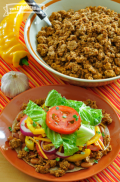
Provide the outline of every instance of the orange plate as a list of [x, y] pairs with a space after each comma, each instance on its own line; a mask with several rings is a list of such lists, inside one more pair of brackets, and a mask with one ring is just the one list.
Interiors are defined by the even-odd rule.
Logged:
[[[118, 117], [116, 113], [112, 107], [106, 102], [98, 96], [91, 91], [88, 90], [83, 88], [69, 85], [53, 85], [51, 86], [43, 86], [28, 90], [14, 98], [5, 108], [2, 112], [0, 116], [0, 149], [2, 153], [9, 162], [18, 169], [23, 172], [27, 174], [36, 178], [37, 178], [50, 181], [71, 181], [84, 179], [96, 174], [103, 170], [105, 168], [112, 163], [115, 158], [116, 158], [120, 148], [120, 122]], [[30, 166], [22, 160], [17, 158], [17, 155], [15, 151], [10, 149], [7, 141], [7, 137], [11, 135], [11, 134], [8, 129], [8, 127], [12, 125], [12, 123], [16, 116], [18, 114], [23, 103], [28, 103], [29, 99], [33, 100], [41, 98], [45, 98], [50, 90], [52, 90], [52, 88], [56, 90], [68, 99], [77, 100], [79, 101], [89, 99], [95, 100], [97, 102], [98, 108], [105, 109], [108, 114], [109, 112], [113, 120], [112, 124], [108, 127], [110, 131], [111, 137], [111, 143], [113, 150], [106, 156], [102, 157], [102, 158], [98, 163], [98, 164], [93, 165], [91, 168], [72, 173], [68, 173], [63, 176], [64, 177], [57, 178], [49, 174], [42, 174], [35, 172], [34, 168]]]

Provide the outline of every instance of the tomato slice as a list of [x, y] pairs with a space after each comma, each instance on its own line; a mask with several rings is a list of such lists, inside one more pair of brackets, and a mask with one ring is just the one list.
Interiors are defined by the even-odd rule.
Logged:
[[92, 145], [88, 145], [90, 146], [87, 146], [87, 148], [93, 151], [99, 151], [100, 150], [99, 146]]
[[70, 107], [66, 106], [55, 106], [53, 107], [47, 112], [46, 123], [49, 128], [54, 131], [62, 134], [70, 134], [74, 132], [79, 128], [81, 123], [81, 119], [77, 111], [74, 109]]
[[[54, 154], [46, 154], [45, 152], [46, 157], [47, 156], [49, 160], [53, 160], [54, 159], [58, 157]], [[38, 145], [36, 143], [36, 149], [39, 155], [44, 158], [44, 157], [40, 151]], [[39, 143], [41, 143], [40, 140]]]

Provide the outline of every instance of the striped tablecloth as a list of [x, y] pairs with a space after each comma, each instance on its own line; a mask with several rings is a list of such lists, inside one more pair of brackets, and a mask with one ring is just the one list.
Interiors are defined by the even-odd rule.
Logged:
[[[30, 56], [29, 62], [29, 66], [24, 66], [19, 68], [15, 68], [11, 65], [6, 64], [6, 62], [0, 58], [1, 66], [1, 73], [0, 77], [1, 77], [6, 73], [12, 70], [15, 71], [19, 71], [24, 73], [28, 76], [29, 80], [29, 86], [32, 88], [45, 85], [49, 85], [58, 84], [58, 85], [63, 84], [68, 84], [68, 83], [59, 79], [58, 77], [44, 69], [41, 65], [36, 62], [32, 56]], [[91, 90], [95, 93], [99, 95], [111, 105], [116, 111], [119, 117], [120, 117], [120, 79], [111, 84], [106, 86], [94, 88], [88, 88], [86, 89]], [[87, 179], [80, 181], [83, 182], [120, 182], [120, 151], [117, 157], [112, 164], [101, 172], [94, 176]], [[0, 107], [0, 111], [5, 107], [8, 102], [10, 102], [10, 99], [8, 98], [1, 92], [1, 98]], [[24, 35], [24, 30], [25, 22], [22, 22], [22, 24], [20, 30], [20, 34], [19, 38], [21, 43], [25, 46], [24, 38], [23, 33]]]

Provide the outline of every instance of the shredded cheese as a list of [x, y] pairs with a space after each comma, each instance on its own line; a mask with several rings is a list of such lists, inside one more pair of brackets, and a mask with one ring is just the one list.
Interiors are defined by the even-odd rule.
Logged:
[[98, 141], [101, 146], [102, 146], [102, 147], [104, 151], [105, 147], [102, 141], [99, 139]]
[[83, 147], [81, 146], [79, 146], [79, 150], [82, 150]]
[[43, 147], [50, 146], [55, 146], [51, 143], [49, 144], [43, 145]]
[[46, 134], [44, 133], [40, 135], [42, 135], [42, 137], [46, 137]]
[[[47, 159], [49, 158], [45, 155], [45, 154], [40, 146], [40, 145], [36, 140], [31, 137], [28, 138], [30, 139], [38, 145], [40, 151], [46, 160]], [[36, 138], [37, 138], [37, 137], [36, 136]]]
[[98, 146], [102, 151], [102, 148], [98, 141], [99, 141], [99, 140], [93, 144], [95, 144], [95, 146]]
[[105, 129], [106, 126], [102, 123], [99, 124], [102, 125]]
[[63, 144], [61, 145], [60, 146], [58, 151], [61, 152]]
[[34, 137], [34, 139], [39, 140], [50, 142], [51, 142], [51, 140], [46, 138]]

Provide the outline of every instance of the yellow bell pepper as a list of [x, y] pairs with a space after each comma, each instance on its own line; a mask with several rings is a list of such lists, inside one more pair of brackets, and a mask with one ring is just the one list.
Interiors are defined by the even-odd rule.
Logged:
[[41, 127], [40, 126], [40, 125], [36, 123], [38, 125], [35, 127], [33, 126], [33, 122], [29, 116], [26, 121], [27, 126], [31, 132], [35, 135], [44, 134], [45, 132], [43, 128]]
[[98, 141], [101, 136], [101, 134], [99, 126], [95, 126], [95, 135], [87, 142], [87, 146], [92, 144]]
[[76, 162], [85, 158], [90, 155], [91, 151], [90, 149], [85, 149], [84, 154], [74, 154], [74, 155], [67, 158], [65, 159], [71, 162]]
[[34, 142], [31, 140], [30, 140], [29, 136], [26, 136], [25, 139], [25, 143], [27, 147], [31, 150], [34, 150]]
[[[19, 42], [19, 29], [22, 22], [25, 9], [25, 8], [28, 9], [28, 7], [27, 3], [23, 0], [21, 1], [13, 7], [13, 10], [11, 10], [8, 16], [6, 16], [0, 24], [0, 56], [7, 62], [5, 63], [13, 64], [14, 67], [17, 67], [24, 64], [28, 65], [28, 61], [27, 63], [29, 57], [29, 53], [25, 50], [24, 46]], [[25, 60], [26, 58], [26, 62]]]

